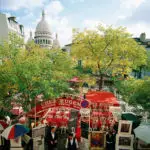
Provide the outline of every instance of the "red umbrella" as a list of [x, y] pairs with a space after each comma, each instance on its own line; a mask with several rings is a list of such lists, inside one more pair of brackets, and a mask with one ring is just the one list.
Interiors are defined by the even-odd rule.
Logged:
[[79, 83], [83, 81], [78, 79], [80, 78], [77, 77], [75, 77], [70, 80], [68, 81], [70, 82]]
[[1, 126], [2, 125], [4, 129], [8, 127], [8, 125], [5, 121], [1, 120], [0, 121]]
[[114, 95], [113, 93], [104, 91], [89, 91], [86, 95], [87, 100], [88, 100], [93, 103], [101, 103], [106, 105], [107, 104], [112, 105], [119, 106], [119, 103], [117, 99]]

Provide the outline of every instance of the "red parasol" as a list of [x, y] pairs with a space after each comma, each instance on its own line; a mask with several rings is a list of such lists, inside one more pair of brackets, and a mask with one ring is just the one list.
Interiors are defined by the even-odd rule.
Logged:
[[88, 100], [93, 103], [98, 103], [111, 104], [115, 106], [119, 106], [119, 103], [117, 99], [114, 95], [113, 93], [104, 91], [89, 91], [86, 95], [87, 100]]
[[2, 125], [4, 129], [8, 127], [8, 125], [5, 121], [1, 120], [0, 121], [1, 126]]
[[70, 82], [79, 83], [83, 81], [81, 80], [77, 77], [75, 77], [70, 80], [68, 81]]
[[10, 112], [15, 115], [19, 115], [24, 112], [23, 111], [22, 107], [18, 106], [13, 107], [10, 111]]

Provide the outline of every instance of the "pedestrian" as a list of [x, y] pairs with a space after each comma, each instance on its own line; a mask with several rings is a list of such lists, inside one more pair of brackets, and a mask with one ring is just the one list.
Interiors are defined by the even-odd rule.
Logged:
[[115, 136], [114, 136], [112, 131], [111, 130], [107, 133], [106, 138], [106, 150], [115, 150]]
[[49, 122], [46, 122], [45, 131], [44, 144], [44, 150], [49, 150], [48, 146], [49, 144], [49, 135], [51, 131], [50, 127], [48, 123]]
[[48, 149], [51, 150], [57, 150], [57, 146], [58, 140], [57, 142], [58, 138], [58, 137], [56, 133], [56, 129], [57, 128], [53, 127], [52, 126], [51, 131], [49, 135], [49, 140]]
[[73, 135], [73, 133], [70, 133], [66, 141], [66, 146], [65, 146], [67, 150], [77, 150], [79, 147], [77, 140]]

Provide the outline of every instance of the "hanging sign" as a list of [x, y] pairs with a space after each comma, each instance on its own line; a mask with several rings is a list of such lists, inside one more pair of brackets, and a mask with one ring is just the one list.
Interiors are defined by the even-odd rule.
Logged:
[[82, 100], [81, 103], [81, 107], [84, 108], [88, 108], [89, 106], [89, 102], [86, 100]]
[[[65, 107], [74, 109], [79, 110], [80, 110], [81, 106], [81, 102], [80, 99], [73, 99], [69, 97], [67, 98], [60, 98], [53, 100], [45, 101], [40, 104], [39, 103], [36, 107], [32, 108], [32, 110], [28, 113], [27, 114], [28, 117], [34, 117], [35, 115], [35, 111], [36, 113], [36, 116], [42, 117], [44, 112], [48, 110], [49, 108], [60, 107]], [[35, 110], [36, 108], [36, 111]]]
[[86, 108], [81, 108], [80, 111], [81, 117], [89, 117], [90, 115], [90, 109]]

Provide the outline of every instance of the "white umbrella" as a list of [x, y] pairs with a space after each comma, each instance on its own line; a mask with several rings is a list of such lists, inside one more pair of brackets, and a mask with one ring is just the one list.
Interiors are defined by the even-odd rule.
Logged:
[[150, 124], [141, 124], [140, 126], [135, 129], [134, 128], [134, 132], [136, 136], [136, 137], [140, 139], [148, 144], [150, 143]]

